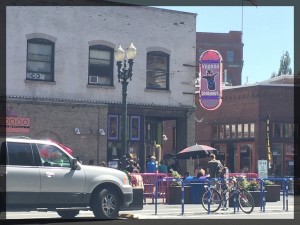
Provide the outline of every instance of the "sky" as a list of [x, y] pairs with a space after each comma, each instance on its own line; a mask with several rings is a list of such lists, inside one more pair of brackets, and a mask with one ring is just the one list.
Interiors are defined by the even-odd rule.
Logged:
[[174, 10], [188, 12], [197, 13], [196, 28], [196, 32], [204, 32], [227, 33], [230, 31], [243, 31], [242, 42], [244, 43], [243, 54], [244, 64], [242, 74], [242, 84], [246, 83], [251, 84], [269, 79], [273, 72], [278, 73], [281, 57], [285, 51], [288, 51], [291, 61], [292, 74], [294, 71], [294, 6], [222, 6], [161, 6], [159, 7]]

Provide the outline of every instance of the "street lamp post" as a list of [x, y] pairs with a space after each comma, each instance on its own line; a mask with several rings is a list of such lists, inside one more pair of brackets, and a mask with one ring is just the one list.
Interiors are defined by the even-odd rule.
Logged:
[[[124, 51], [120, 44], [118, 47], [115, 51], [114, 55], [117, 62], [118, 72], [118, 82], [121, 82], [122, 86], [122, 105], [123, 109], [122, 122], [122, 131], [121, 129], [122, 138], [121, 161], [121, 165], [122, 169], [125, 169], [126, 163], [125, 159], [126, 161], [127, 147], [127, 94], [127, 87], [129, 82], [128, 78], [131, 82], [133, 73], [132, 72], [133, 63], [134, 63], [133, 59], [135, 58], [136, 54], [136, 49], [132, 42], [129, 46], [130, 47], [126, 48], [126, 56], [128, 60], [128, 64], [129, 66], [127, 69], [127, 64]], [[124, 65], [122, 69], [122, 62], [124, 59]]]

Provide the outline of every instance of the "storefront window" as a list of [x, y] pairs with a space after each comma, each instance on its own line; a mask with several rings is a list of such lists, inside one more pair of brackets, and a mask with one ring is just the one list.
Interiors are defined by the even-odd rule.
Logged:
[[240, 170], [242, 173], [246, 173], [251, 171], [251, 145], [249, 144], [245, 144], [240, 147]]
[[283, 145], [281, 144], [275, 143], [271, 145], [271, 149], [273, 160], [273, 164], [270, 170], [270, 175], [274, 175], [276, 177], [281, 177], [282, 175], [282, 151]]
[[249, 125], [247, 124], [243, 124], [244, 126], [244, 132], [243, 136], [244, 138], [248, 138], [249, 136]]
[[108, 122], [108, 139], [110, 139], [117, 140], [118, 138], [118, 115], [109, 115]]
[[213, 127], [212, 125], [212, 135], [213, 139], [218, 139], [218, 126], [214, 125]]
[[138, 116], [131, 116], [130, 125], [130, 129], [131, 127], [130, 132], [131, 130], [130, 135], [130, 139], [133, 140], [139, 140], [140, 138], [140, 117]]
[[275, 123], [274, 126], [274, 137], [277, 138], [281, 137], [281, 124], [279, 123]]
[[108, 142], [108, 147], [107, 152], [108, 150], [107, 155], [108, 161], [111, 161], [117, 159], [121, 159], [121, 142]]
[[250, 138], [254, 138], [254, 136], [255, 128], [253, 127], [255, 127], [253, 122], [252, 124], [251, 122], [250, 127]]
[[222, 164], [222, 165], [226, 166], [227, 164], [226, 157], [227, 153], [226, 148], [226, 144], [217, 144], [213, 146], [215, 147], [213, 148], [215, 148], [219, 151], [218, 160], [220, 160]]
[[130, 156], [131, 156], [134, 161], [139, 162], [139, 146], [140, 146], [138, 142], [131, 142], [130, 144], [129, 142], [128, 152]]
[[288, 137], [289, 135], [289, 124], [282, 124], [282, 137]]
[[219, 125], [220, 139], [224, 139], [224, 126], [223, 125]]
[[255, 128], [254, 130], [255, 126], [254, 123], [248, 124], [249, 123], [245, 124], [233, 124], [217, 125], [213, 125], [212, 128], [212, 138], [215, 139], [226, 139], [233, 138], [231, 139], [242, 138], [254, 138]]
[[237, 125], [233, 124], [231, 126], [231, 138], [236, 138], [236, 126]]
[[238, 138], [242, 138], [242, 124], [238, 124]]
[[290, 137], [292, 138], [296, 137], [294, 136], [295, 134], [295, 125], [294, 124], [290, 124], [291, 126], [290, 130], [291, 128]]
[[285, 144], [284, 147], [284, 174], [286, 177], [290, 177], [294, 176], [294, 148], [293, 144]]
[[230, 126], [229, 125], [225, 125], [225, 138], [230, 138]]

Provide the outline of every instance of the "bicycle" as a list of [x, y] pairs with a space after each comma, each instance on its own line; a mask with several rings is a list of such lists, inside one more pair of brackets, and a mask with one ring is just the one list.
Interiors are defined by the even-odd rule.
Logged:
[[[226, 205], [229, 199], [234, 197], [235, 196], [239, 206], [243, 212], [249, 214], [253, 211], [254, 207], [254, 200], [252, 196], [248, 191], [244, 189], [240, 189], [235, 187], [231, 188], [226, 185], [226, 188], [225, 188], [219, 192], [215, 186], [214, 186], [209, 189], [207, 185], [205, 185], [205, 187], [206, 191], [204, 193], [202, 197], [202, 205], [205, 210], [208, 211], [208, 203], [210, 203], [210, 212], [215, 212], [219, 210], [221, 206], [222, 205]], [[210, 200], [209, 197], [209, 193], [210, 195]]]

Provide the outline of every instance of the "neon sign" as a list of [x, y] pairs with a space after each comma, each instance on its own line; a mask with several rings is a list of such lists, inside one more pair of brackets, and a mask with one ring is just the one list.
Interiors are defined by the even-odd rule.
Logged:
[[204, 108], [208, 110], [215, 110], [221, 105], [222, 101], [222, 78], [223, 72], [222, 57], [218, 51], [212, 50], [207, 50], [200, 55], [199, 62], [199, 99], [200, 105]]

